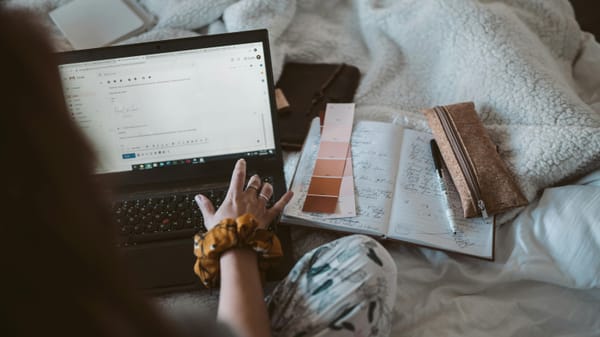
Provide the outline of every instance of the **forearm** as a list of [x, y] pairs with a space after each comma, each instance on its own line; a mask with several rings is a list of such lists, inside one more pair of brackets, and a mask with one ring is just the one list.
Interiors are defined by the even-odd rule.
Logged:
[[270, 325], [261, 284], [256, 253], [246, 249], [233, 249], [224, 253], [220, 260], [221, 286], [218, 311], [218, 319], [231, 326], [232, 329], [243, 337], [270, 336]]

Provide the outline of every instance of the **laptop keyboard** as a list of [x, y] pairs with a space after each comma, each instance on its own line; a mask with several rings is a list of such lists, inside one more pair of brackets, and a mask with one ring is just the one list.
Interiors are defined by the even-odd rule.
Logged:
[[[227, 187], [220, 189], [215, 189], [173, 194], [166, 196], [116, 201], [113, 205], [113, 214], [117, 227], [118, 235], [117, 246], [124, 247], [153, 242], [185, 238], [191, 238], [198, 232], [205, 232], [206, 229], [202, 215], [194, 199], [195, 195], [202, 194], [211, 200], [216, 209], [220, 206], [224, 199], [227, 191]], [[272, 181], [269, 176], [263, 181]], [[273, 202], [269, 201], [268, 206]]]

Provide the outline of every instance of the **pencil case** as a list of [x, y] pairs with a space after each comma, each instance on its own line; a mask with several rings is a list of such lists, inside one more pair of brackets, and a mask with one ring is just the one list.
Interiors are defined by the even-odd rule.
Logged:
[[499, 155], [496, 148], [477, 114], [473, 102], [465, 102], [456, 104], [436, 107], [423, 110], [440, 150], [442, 157], [460, 196], [464, 216], [468, 218], [481, 216], [485, 217], [527, 204], [527, 200], [523, 195], [505, 163]]

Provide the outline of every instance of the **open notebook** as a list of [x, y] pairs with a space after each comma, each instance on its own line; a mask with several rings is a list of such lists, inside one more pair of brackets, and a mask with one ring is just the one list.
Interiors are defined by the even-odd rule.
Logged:
[[[301, 212], [315, 162], [320, 139], [318, 118], [312, 122], [292, 183], [291, 189], [294, 193], [294, 197], [284, 211], [282, 222], [347, 232], [362, 233], [468, 255], [490, 260], [494, 259], [494, 225], [479, 218], [470, 219], [456, 218], [456, 235], [450, 228], [442, 201], [444, 196], [437, 180], [429, 144], [431, 138], [430, 134], [403, 128], [395, 124], [367, 121], [359, 121], [355, 124], [351, 139], [356, 203], [356, 216], [352, 217], [331, 219], [328, 214]], [[451, 207], [458, 208], [453, 214], [460, 214], [460, 204], [456, 190], [450, 183], [449, 190]]]

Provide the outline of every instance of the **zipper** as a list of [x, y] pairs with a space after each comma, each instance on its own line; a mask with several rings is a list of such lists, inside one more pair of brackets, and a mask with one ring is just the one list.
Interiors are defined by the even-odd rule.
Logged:
[[471, 160], [466, 154], [466, 150], [458, 134], [455, 126], [446, 107], [441, 107], [434, 107], [435, 112], [449, 141], [451, 147], [457, 159], [457, 161], [465, 179], [468, 187], [471, 193], [471, 196], [475, 198], [475, 206], [480, 212], [483, 218], [488, 218], [488, 215], [485, 204], [482, 198], [480, 189]]

